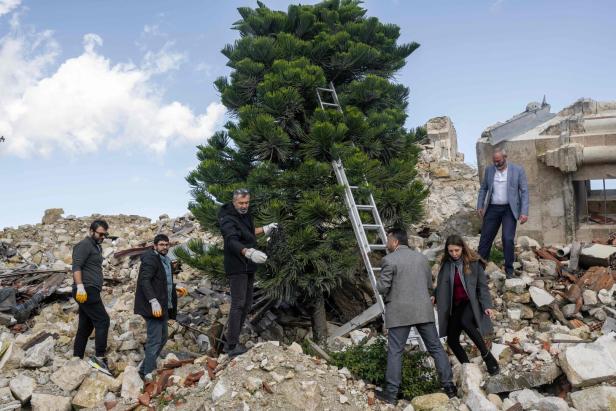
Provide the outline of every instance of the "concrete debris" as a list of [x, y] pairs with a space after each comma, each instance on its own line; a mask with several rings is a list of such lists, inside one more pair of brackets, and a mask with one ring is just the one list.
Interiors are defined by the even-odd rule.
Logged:
[[616, 409], [616, 387], [608, 386], [596, 386], [594, 387], [582, 390], [571, 393], [571, 399], [574, 407], [579, 411], [597, 411], [612, 410]]

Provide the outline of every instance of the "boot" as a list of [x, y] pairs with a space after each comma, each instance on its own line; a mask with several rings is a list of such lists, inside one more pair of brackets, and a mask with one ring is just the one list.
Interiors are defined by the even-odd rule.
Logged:
[[487, 370], [490, 375], [495, 375], [499, 373], [499, 367], [498, 362], [492, 354], [492, 353], [488, 351], [486, 355], [482, 357], [486, 365]]
[[444, 386], [443, 389], [448, 398], [453, 398], [457, 396], [457, 389], [455, 385], [453, 384], [448, 384]]
[[393, 396], [388, 392], [384, 390], [382, 391], [375, 391], [375, 394], [376, 398], [383, 402], [390, 404], [395, 406], [397, 403], [397, 397]]

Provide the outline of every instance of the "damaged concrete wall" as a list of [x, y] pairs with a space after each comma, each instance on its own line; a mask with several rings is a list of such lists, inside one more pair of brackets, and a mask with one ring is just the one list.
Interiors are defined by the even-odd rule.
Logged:
[[587, 241], [597, 238], [603, 238], [616, 227], [591, 224], [581, 218], [586, 213], [585, 194], [580, 192], [580, 185], [576, 181], [616, 178], [616, 102], [598, 102], [588, 99], [581, 99], [554, 115], [546, 116], [544, 120], [530, 129], [526, 127], [515, 127], [515, 123], [521, 121], [528, 110], [505, 123], [512, 124], [507, 135], [495, 135], [495, 130], [503, 130], [503, 124], [497, 123], [484, 131], [476, 146], [480, 180], [486, 167], [491, 164], [491, 156], [495, 146], [507, 149], [508, 161], [524, 166], [528, 178], [530, 199], [530, 214], [528, 223], [518, 227], [518, 234], [529, 236], [547, 244], [565, 243], [575, 239]]

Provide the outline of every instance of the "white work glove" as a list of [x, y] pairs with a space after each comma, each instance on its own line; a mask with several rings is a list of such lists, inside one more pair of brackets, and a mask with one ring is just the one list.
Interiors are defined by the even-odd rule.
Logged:
[[158, 318], [162, 316], [162, 308], [160, 304], [156, 298], [149, 300], [152, 309], [152, 313], [154, 317]]
[[245, 253], [245, 257], [257, 264], [262, 264], [266, 262], [267, 258], [268, 258], [266, 254], [260, 251], [253, 248], [248, 248]]
[[75, 300], [79, 303], [81, 304], [86, 302], [87, 300], [87, 294], [86, 292], [83, 284], [77, 284], [76, 289], [76, 293]]
[[273, 222], [262, 227], [265, 235], [268, 236], [270, 235], [271, 231], [278, 228], [278, 223]]

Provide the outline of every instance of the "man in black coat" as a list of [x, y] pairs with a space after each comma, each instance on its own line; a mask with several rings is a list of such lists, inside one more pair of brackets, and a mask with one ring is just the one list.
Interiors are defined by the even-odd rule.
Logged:
[[273, 229], [277, 228], [277, 223], [271, 223], [262, 227], [255, 228], [253, 218], [249, 211], [250, 194], [247, 189], [234, 190], [232, 203], [223, 204], [219, 212], [219, 223], [224, 242], [224, 265], [225, 271], [229, 278], [231, 293], [231, 306], [227, 326], [226, 342], [224, 350], [231, 358], [246, 352], [246, 348], [239, 344], [239, 338], [242, 326], [252, 305], [253, 288], [257, 264], [265, 263], [268, 255], [255, 249], [257, 243], [256, 236], [260, 234], [269, 235]]
[[168, 334], [167, 320], [176, 318], [178, 294], [183, 297], [188, 293], [184, 287], [175, 287], [173, 280], [171, 261], [167, 255], [169, 248], [169, 238], [163, 234], [158, 234], [154, 239], [153, 249], [145, 251], [141, 257], [141, 264], [138, 276], [134, 307], [134, 313], [143, 316], [146, 322], [147, 332], [147, 339], [145, 345], [145, 357], [139, 370], [142, 379], [156, 368], [156, 361], [167, 340]]

